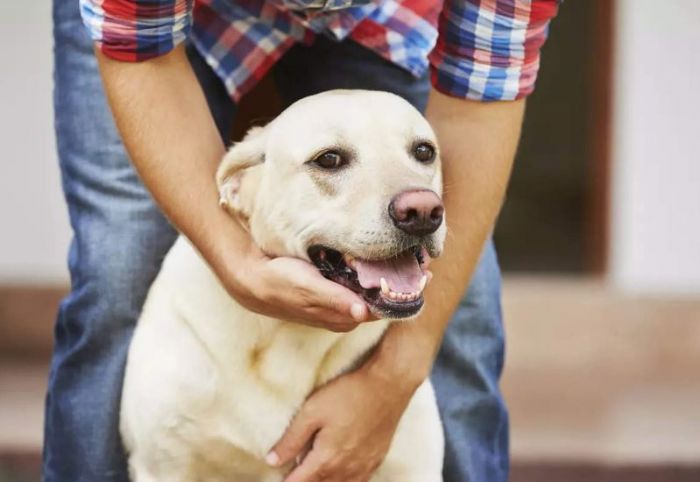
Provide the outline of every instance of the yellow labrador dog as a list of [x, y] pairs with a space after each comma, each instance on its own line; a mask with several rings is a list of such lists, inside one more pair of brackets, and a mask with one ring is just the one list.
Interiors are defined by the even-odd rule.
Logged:
[[[134, 481], [280, 482], [292, 467], [272, 468], [263, 460], [309, 394], [316, 388], [352, 368], [377, 344], [390, 322], [415, 317], [422, 308], [425, 283], [424, 260], [440, 255], [446, 234], [441, 197], [441, 171], [435, 136], [426, 120], [409, 103], [392, 94], [369, 91], [333, 91], [299, 100], [264, 128], [255, 128], [226, 154], [216, 175], [223, 205], [235, 217], [246, 221], [254, 240], [268, 255], [297, 257], [313, 262], [324, 276], [362, 295], [380, 321], [368, 322], [347, 333], [337, 333], [252, 313], [232, 300], [203, 259], [183, 236], [175, 242], [150, 290], [130, 348], [122, 397], [121, 431]], [[417, 391], [402, 418], [387, 457], [374, 476], [373, 482], [441, 482], [443, 435], [432, 388], [427, 380]]]

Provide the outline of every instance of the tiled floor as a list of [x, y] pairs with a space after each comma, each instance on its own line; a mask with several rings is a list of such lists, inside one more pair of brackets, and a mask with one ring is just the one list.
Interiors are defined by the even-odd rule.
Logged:
[[25, 452], [30, 452], [40, 447], [42, 431], [44, 392], [46, 383], [47, 367], [42, 363], [31, 364], [13, 361], [0, 362], [0, 451]]
[[[505, 282], [504, 301], [508, 339], [508, 356], [503, 383], [512, 418], [512, 451], [516, 466], [512, 482], [549, 481], [576, 482], [585, 480], [599, 482], [631, 480], [644, 481], [682, 482], [700, 479], [700, 300], [628, 298], [610, 292], [600, 282], [552, 278], [510, 278]], [[47, 372], [46, 361], [32, 362], [0, 361], [0, 454], [29, 454], [29, 458], [15, 457], [11, 460], [35, 464], [41, 441], [43, 396]], [[657, 469], [616, 471], [615, 466], [657, 464]], [[3, 475], [0, 463], [0, 482], [25, 482], [19, 475]], [[659, 468], [658, 464], [671, 464], [671, 468]]]
[[[643, 466], [618, 466], [612, 467], [590, 464], [562, 463], [521, 463], [515, 462], [511, 468], [510, 482], [698, 482], [700, 478], [700, 466], [683, 466], [665, 465]], [[39, 454], [26, 455], [4, 456], [0, 454], [0, 482], [38, 482], [40, 475], [40, 458]]]
[[506, 284], [504, 298], [508, 346], [503, 388], [510, 406], [512, 418], [512, 452], [520, 460], [583, 460], [601, 463], [652, 463], [675, 462], [700, 463], [700, 299], [658, 299], [626, 297], [609, 291], [600, 282], [550, 278], [510, 278]]

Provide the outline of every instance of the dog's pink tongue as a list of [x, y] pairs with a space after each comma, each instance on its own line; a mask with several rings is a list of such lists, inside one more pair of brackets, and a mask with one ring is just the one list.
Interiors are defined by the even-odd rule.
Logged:
[[419, 291], [420, 281], [423, 276], [423, 272], [414, 254], [410, 252], [406, 252], [396, 257], [385, 260], [372, 261], [356, 259], [355, 268], [358, 275], [358, 281], [362, 287], [367, 289], [380, 287], [380, 278], [385, 278], [390, 289], [395, 292], [399, 292], [410, 293]]

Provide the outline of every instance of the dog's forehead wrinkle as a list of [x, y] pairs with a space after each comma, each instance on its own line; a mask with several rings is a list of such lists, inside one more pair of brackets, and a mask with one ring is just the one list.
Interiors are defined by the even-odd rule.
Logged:
[[410, 112], [418, 115], [418, 111], [408, 102], [398, 95], [382, 91], [356, 90], [346, 90], [338, 89], [314, 95], [301, 99], [290, 106], [287, 110], [290, 111], [302, 110], [311, 111], [318, 111], [331, 110], [337, 113], [359, 109], [366, 109], [375, 110], [379, 108], [392, 112]]
[[293, 129], [297, 134], [305, 132], [317, 133], [322, 131], [338, 133], [350, 131], [354, 134], [361, 130], [368, 134], [379, 132], [397, 134], [402, 136], [425, 135], [432, 137], [428, 124], [416, 109], [403, 99], [389, 93], [358, 91], [353, 93], [343, 92], [330, 92], [305, 98], [295, 103], [282, 113], [275, 123], [276, 130]]

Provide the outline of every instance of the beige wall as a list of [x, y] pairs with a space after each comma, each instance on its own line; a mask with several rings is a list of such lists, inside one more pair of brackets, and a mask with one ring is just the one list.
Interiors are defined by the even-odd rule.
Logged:
[[62, 195], [55, 152], [51, 102], [52, 82], [50, 0], [16, 1], [0, 1], [0, 58], [2, 63], [0, 79], [0, 143], [2, 158], [0, 165], [0, 283], [36, 282], [51, 283], [67, 279], [65, 257], [70, 233]]
[[700, 29], [700, 3], [696, 0], [677, 0], [661, 2], [654, 0], [618, 0], [614, 104], [611, 266], [611, 278], [615, 285], [629, 292], [700, 293], [700, 120]]

